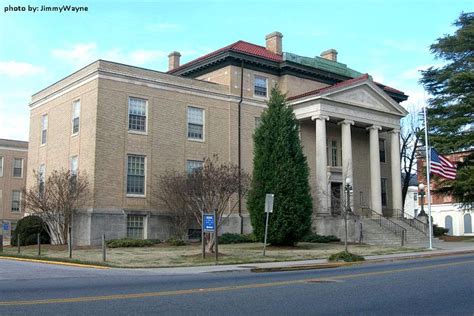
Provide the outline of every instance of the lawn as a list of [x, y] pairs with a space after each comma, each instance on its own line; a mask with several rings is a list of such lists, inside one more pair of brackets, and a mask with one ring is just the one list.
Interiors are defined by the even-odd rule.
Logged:
[[[214, 264], [214, 254], [207, 254], [207, 258], [202, 260], [200, 244], [191, 244], [183, 246], [173, 246], [166, 244], [159, 244], [151, 247], [121, 248], [107, 249], [107, 264], [117, 267], [139, 268], [150, 267], [164, 267], [193, 266]], [[245, 243], [242, 244], [219, 245], [219, 264], [236, 264], [266, 262], [319, 259], [327, 259], [331, 254], [342, 251], [344, 247], [343, 243], [330, 243], [326, 244], [316, 243], [300, 243], [294, 247], [267, 247], [266, 256], [262, 256], [262, 243]], [[401, 247], [387, 247], [363, 245], [349, 245], [349, 251], [363, 256], [388, 254], [414, 251], [416, 249]], [[90, 247], [78, 247], [73, 250], [72, 259], [92, 263], [102, 263], [102, 248]], [[41, 258], [68, 259], [67, 247], [63, 246], [44, 245], [41, 250], [42, 254]], [[21, 247], [21, 255], [36, 257], [37, 253], [36, 246]], [[4, 255], [16, 255], [18, 250], [14, 247], [4, 247]]]

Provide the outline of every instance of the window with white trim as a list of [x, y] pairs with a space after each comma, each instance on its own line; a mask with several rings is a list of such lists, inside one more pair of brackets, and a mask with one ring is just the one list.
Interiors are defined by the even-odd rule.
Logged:
[[74, 135], [78, 133], [79, 132], [80, 124], [80, 109], [81, 105], [80, 100], [77, 100], [73, 102], [72, 107], [72, 134]]
[[386, 143], [385, 139], [379, 139], [379, 148], [380, 158], [380, 162], [385, 163], [386, 161]]
[[141, 215], [128, 215], [127, 218], [127, 238], [138, 239], [144, 239], [144, 224], [145, 216]]
[[388, 204], [387, 186], [387, 180], [386, 178], [382, 178], [381, 181], [381, 192], [382, 206], [387, 206]]
[[327, 163], [329, 166], [336, 167], [341, 167], [342, 165], [342, 154], [340, 142], [336, 139], [327, 139], [326, 145], [327, 155]]
[[255, 75], [254, 80], [254, 95], [256, 96], [263, 97], [267, 97], [267, 87], [268, 79], [264, 77]]
[[14, 158], [13, 165], [13, 177], [20, 177], [20, 179], [23, 175], [23, 159], [19, 158]]
[[203, 166], [203, 161], [191, 160], [187, 160], [187, 164], [186, 169], [188, 174], [190, 174], [195, 171], [202, 168]]
[[145, 156], [135, 155], [128, 155], [127, 168], [127, 194], [134, 195], [145, 195]]
[[41, 143], [42, 145], [46, 144], [47, 140], [48, 119], [48, 115], [46, 114], [44, 114], [41, 119]]
[[72, 156], [71, 159], [70, 164], [71, 162], [70, 171], [71, 169], [71, 174], [75, 176], [78, 172], [78, 156], [76, 155], [74, 156]]
[[130, 97], [129, 100], [128, 125], [129, 131], [146, 132], [147, 110], [147, 100], [133, 97]]
[[262, 121], [261, 117], [255, 117], [255, 119], [254, 128], [256, 129], [260, 127], [262, 123]]
[[16, 212], [20, 212], [21, 208], [21, 191], [18, 191], [14, 190], [15, 191], [12, 191], [11, 213]]
[[45, 179], [45, 164], [41, 164], [38, 169], [38, 177], [39, 193], [42, 194], [44, 193]]
[[3, 173], [4, 159], [1, 155], [0, 157], [0, 177], [3, 177]]
[[192, 107], [188, 107], [187, 115], [188, 127], [188, 139], [197, 140], [203, 140], [204, 132], [204, 110], [200, 108]]

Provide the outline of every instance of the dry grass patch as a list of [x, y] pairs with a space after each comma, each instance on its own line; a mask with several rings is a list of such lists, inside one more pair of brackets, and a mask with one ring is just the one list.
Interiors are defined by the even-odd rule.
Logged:
[[[209, 265], [214, 263], [214, 254], [207, 254], [205, 259], [201, 259], [201, 244], [191, 244], [184, 246], [172, 246], [163, 244], [150, 247], [124, 248], [107, 249], [107, 263], [114, 266], [135, 268]], [[343, 251], [344, 247], [342, 243], [319, 244], [315, 243], [300, 243], [294, 247], [267, 247], [266, 256], [262, 256], [263, 243], [247, 243], [243, 244], [219, 245], [219, 264], [237, 264], [284, 261], [291, 261], [315, 259], [326, 259], [332, 254]], [[350, 245], [349, 249], [352, 253], [364, 256], [373, 255], [379, 255], [414, 251], [416, 249], [401, 247], [387, 247], [363, 245]], [[73, 250], [73, 259], [90, 262], [102, 262], [102, 249], [97, 247], [78, 247]], [[42, 258], [68, 259], [68, 255], [66, 246], [49, 246], [42, 246]], [[21, 255], [36, 256], [36, 246], [21, 247]], [[17, 253], [15, 247], [4, 247], [5, 254], [13, 255]]]

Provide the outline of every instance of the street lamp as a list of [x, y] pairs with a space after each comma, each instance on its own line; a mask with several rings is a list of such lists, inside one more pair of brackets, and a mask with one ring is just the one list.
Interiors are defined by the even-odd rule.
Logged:
[[425, 187], [423, 183], [420, 183], [419, 186], [419, 192], [421, 203], [421, 210], [418, 216], [424, 216], [426, 217], [427, 215], [424, 210], [424, 205]]
[[348, 252], [348, 248], [347, 244], [348, 236], [347, 217], [347, 214], [352, 212], [351, 211], [350, 196], [350, 192], [352, 189], [351, 180], [350, 176], [345, 179], [346, 185], [345, 183], [346, 201], [346, 205], [344, 213], [345, 236], [345, 252]]

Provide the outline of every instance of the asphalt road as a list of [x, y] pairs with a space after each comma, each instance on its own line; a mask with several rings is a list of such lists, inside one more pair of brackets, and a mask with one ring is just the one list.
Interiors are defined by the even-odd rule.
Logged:
[[132, 270], [118, 269], [100, 270], [12, 261], [0, 259], [0, 315], [80, 315], [193, 314], [239, 315], [254, 314], [288, 315], [299, 314], [427, 314], [474, 315], [474, 255], [457, 256], [399, 261], [387, 263], [374, 263], [334, 269], [267, 273], [233, 272], [208, 273], [181, 275], [164, 275], [158, 270]]

